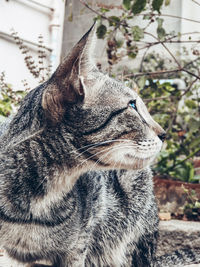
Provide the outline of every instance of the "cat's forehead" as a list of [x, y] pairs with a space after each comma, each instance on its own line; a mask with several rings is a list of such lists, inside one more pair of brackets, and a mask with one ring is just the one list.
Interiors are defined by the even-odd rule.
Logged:
[[91, 89], [89, 97], [88, 97], [90, 101], [94, 101], [94, 98], [96, 103], [99, 99], [99, 101], [104, 101], [106, 105], [107, 103], [108, 105], [119, 104], [126, 105], [128, 101], [136, 99], [138, 95], [137, 94], [134, 90], [128, 87], [123, 83], [112, 78], [107, 75], [101, 75], [96, 80]]
[[132, 89], [128, 87], [122, 82], [115, 79], [109, 77], [109, 78], [105, 80], [105, 85], [104, 83], [105, 89], [106, 90], [108, 90], [113, 93], [118, 93], [120, 97], [122, 94], [125, 97], [132, 97], [136, 98], [137, 97], [137, 93]]

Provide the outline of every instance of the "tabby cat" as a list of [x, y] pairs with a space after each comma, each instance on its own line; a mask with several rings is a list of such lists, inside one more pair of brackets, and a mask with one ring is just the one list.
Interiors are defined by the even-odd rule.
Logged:
[[[93, 26], [82, 38], [48, 81], [31, 91], [25, 98], [18, 112], [12, 120], [1, 138], [0, 173], [0, 246], [4, 248], [9, 256], [25, 266], [40, 266], [35, 263], [40, 260], [47, 260], [55, 267], [82, 267], [169, 266], [177, 263], [181, 266], [189, 260], [183, 252], [159, 259], [155, 259], [156, 243], [158, 232], [158, 223], [157, 208], [153, 192], [152, 177], [149, 166], [160, 150], [165, 136], [164, 130], [152, 119], [140, 97], [132, 90], [121, 83], [100, 72], [93, 61], [93, 54], [96, 36]], [[192, 254], [194, 263], [197, 257]]]

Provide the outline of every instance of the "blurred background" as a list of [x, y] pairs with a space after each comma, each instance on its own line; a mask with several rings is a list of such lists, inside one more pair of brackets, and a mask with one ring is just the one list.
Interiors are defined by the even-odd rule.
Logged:
[[[42, 60], [46, 67], [51, 66], [50, 74], [54, 71], [62, 58], [69, 52], [72, 47], [89, 28], [92, 24], [94, 18], [101, 20], [98, 16], [102, 14], [107, 14], [108, 11], [116, 17], [120, 18], [123, 12], [122, 0], [109, 0], [105, 1], [101, 0], [82, 1], [76, 0], [44, 0], [40, 1], [34, 0], [1, 0], [0, 5], [0, 70], [5, 72], [7, 80], [17, 89], [22, 88], [22, 80], [27, 79], [31, 87], [36, 86], [38, 81], [31, 74], [24, 62], [24, 58], [19, 49], [26, 54], [23, 50], [21, 46], [25, 45], [31, 53], [31, 55], [35, 60], [38, 55], [39, 47], [45, 54], [45, 58]], [[160, 11], [166, 16], [162, 15], [163, 23], [163, 28], [167, 32], [179, 34], [179, 38], [182, 42], [171, 39], [170, 48], [179, 58], [186, 56], [182, 54], [182, 47], [187, 47], [189, 52], [194, 45], [192, 38], [199, 41], [199, 31], [200, 23], [199, 18], [200, 4], [199, 0], [195, 1], [189, 0], [175, 0], [171, 1], [161, 1], [163, 4]], [[148, 17], [144, 20], [142, 12], [147, 14], [151, 11], [147, 5], [145, 10], [143, 10], [128, 20], [129, 24], [144, 27], [150, 22]], [[101, 59], [101, 63], [103, 67], [107, 66], [106, 39], [98, 42], [97, 57]], [[138, 53], [137, 58], [134, 62], [123, 58], [124, 63], [127, 67], [127, 60], [130, 68], [134, 65], [134, 69], [139, 63], [144, 51]], [[169, 57], [169, 54], [161, 44], [149, 48], [148, 53], [155, 50], [163, 53], [163, 57]], [[156, 34], [158, 23], [151, 23], [148, 28], [149, 33]], [[144, 40], [151, 42], [155, 41], [154, 36], [146, 35]], [[17, 44], [16, 36], [22, 40], [23, 45]], [[190, 40], [188, 40], [189, 35], [184, 33], [191, 33]], [[138, 31], [138, 39], [142, 33]], [[93, 11], [99, 11], [99, 15]], [[128, 3], [133, 1], [124, 1]], [[121, 60], [119, 65], [122, 66]], [[181, 86], [185, 86], [183, 82]]]

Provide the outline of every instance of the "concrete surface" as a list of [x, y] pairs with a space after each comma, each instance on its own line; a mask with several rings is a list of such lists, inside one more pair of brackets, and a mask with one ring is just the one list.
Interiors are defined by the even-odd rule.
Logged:
[[200, 249], [200, 222], [183, 221], [177, 220], [171, 220], [169, 221], [161, 221], [160, 224], [160, 235], [158, 243], [158, 250], [157, 254], [162, 255], [166, 253], [169, 253], [175, 250], [183, 248], [185, 249], [189, 248], [196, 249]]
[[[183, 221], [179, 220], [172, 220], [168, 221], [161, 221], [160, 224], [160, 236], [158, 242], [158, 247], [157, 254], [158, 256], [166, 254], [174, 251], [178, 249], [196, 249], [200, 250], [200, 222]], [[200, 267], [200, 264], [193, 264], [191, 265], [187, 265], [187, 267]]]

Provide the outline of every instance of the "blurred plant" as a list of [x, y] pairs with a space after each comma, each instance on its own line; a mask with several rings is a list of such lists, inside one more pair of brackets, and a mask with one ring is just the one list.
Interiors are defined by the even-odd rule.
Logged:
[[0, 75], [0, 122], [4, 117], [8, 117], [14, 109], [16, 109], [19, 104], [21, 100], [26, 94], [27, 92], [22, 90], [14, 91], [12, 88], [11, 84], [5, 82], [5, 74], [3, 71]]
[[140, 92], [141, 96], [145, 99], [148, 107], [155, 120], [167, 131], [167, 139], [165, 142], [165, 146], [158, 159], [157, 163], [154, 167], [154, 172], [167, 176], [175, 177], [184, 181], [194, 182], [198, 182], [195, 176], [193, 160], [192, 160], [200, 151], [200, 123], [199, 119], [200, 115], [200, 111], [199, 106], [200, 98], [195, 96], [194, 93], [197, 89], [197, 84], [190, 85], [183, 91], [167, 82], [161, 83], [157, 80], [148, 78], [148, 86], [145, 86]]
[[[79, 0], [83, 5], [88, 8], [96, 14], [96, 20], [98, 24], [97, 33], [98, 38], [106, 39], [107, 45], [106, 49], [109, 68], [111, 75], [116, 76], [131, 86], [135, 88], [135, 81], [140, 89], [139, 93], [146, 102], [151, 113], [167, 132], [167, 139], [165, 143], [165, 147], [161, 153], [154, 168], [155, 173], [176, 178], [185, 181], [198, 182], [195, 176], [193, 161], [194, 157], [200, 155], [200, 93], [199, 89], [200, 85], [200, 50], [198, 46], [199, 40], [193, 40], [192, 36], [199, 34], [199, 32], [180, 33], [175, 31], [167, 32], [166, 26], [164, 18], [168, 17], [200, 23], [200, 21], [162, 13], [162, 7], [170, 4], [170, 0], [123, 0], [121, 5], [109, 5], [99, 2], [97, 3], [96, 8], [84, 0]], [[114, 65], [125, 59], [140, 61], [138, 68], [132, 69], [124, 68], [113, 68]], [[189, 43], [194, 45], [189, 52], [184, 46], [181, 52], [182, 57], [171, 51], [169, 44], [176, 43]], [[149, 52], [151, 48], [158, 45], [162, 46], [166, 53], [162, 56], [154, 52]], [[185, 88], [176, 85], [172, 85], [173, 80], [178, 78], [184, 81]], [[154, 24], [156, 30], [153, 34], [149, 27]], [[189, 56], [192, 60], [188, 61]], [[169, 58], [165, 55], [168, 54]]]
[[186, 203], [183, 208], [183, 212], [185, 217], [190, 220], [200, 220], [200, 200], [199, 200], [195, 191], [196, 190], [190, 190], [184, 187], [186, 186], [182, 185], [183, 190], [186, 194], [187, 195], [186, 199]]
[[[164, 149], [162, 151], [154, 168], [155, 173], [180, 179], [184, 181], [194, 182], [198, 182], [198, 178], [195, 174], [193, 160], [194, 157], [200, 154], [200, 99], [199, 90], [200, 84], [197, 78], [185, 73], [171, 73], [170, 78], [168, 74], [156, 76], [156, 80], [153, 74], [149, 76], [139, 76], [134, 79], [141, 88], [140, 94], [145, 101], [151, 114], [152, 114], [154, 118], [167, 132], [167, 138]], [[143, 71], [146, 73], [153, 72], [152, 69], [157, 73], [170, 64], [168, 60], [161, 57], [157, 54], [153, 53], [154, 54], [148, 54], [144, 61]], [[183, 62], [189, 72], [194, 72], [195, 70], [200, 68], [200, 58], [198, 57], [195, 61]], [[124, 79], [126, 79], [126, 73], [124, 75]], [[131, 75], [127, 74], [130, 79]]]
[[[47, 80], [50, 75], [51, 71], [51, 65], [46, 65], [45, 62], [45, 58], [47, 58], [47, 53], [46, 48], [44, 44], [43, 36], [41, 35], [38, 36], [38, 43], [37, 60], [32, 56], [29, 48], [24, 44], [23, 40], [19, 37], [17, 32], [12, 29], [12, 33], [11, 33], [16, 43], [24, 57], [24, 60], [27, 68], [34, 78], [38, 80], [39, 84]], [[24, 86], [28, 86], [28, 84], [26, 80], [24, 80]]]
[[[25, 45], [23, 41], [18, 35], [19, 34], [12, 29], [12, 35], [14, 39], [16, 44], [19, 48], [21, 52], [24, 56], [25, 63], [28, 70], [33, 76], [39, 84], [47, 80], [51, 73], [51, 65], [47, 65], [45, 62], [47, 55], [46, 47], [44, 45], [43, 36], [39, 34], [38, 40], [38, 44], [37, 59], [34, 59], [29, 48]], [[5, 72], [1, 72], [0, 75], [0, 122], [7, 117], [13, 112], [15, 112], [20, 103], [22, 99], [27, 93], [31, 89], [26, 79], [22, 80], [23, 85], [26, 90], [13, 90], [12, 85], [6, 82], [5, 76]]]

